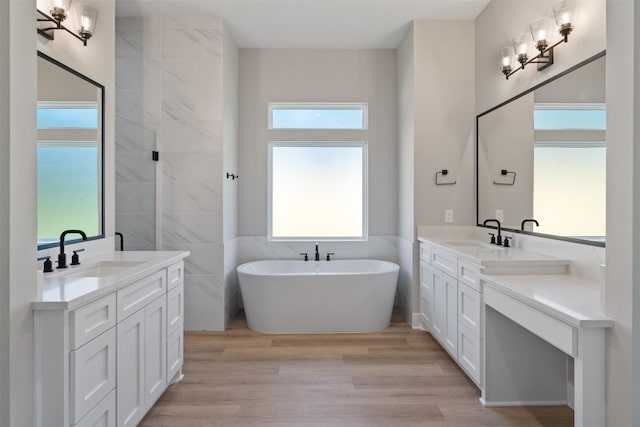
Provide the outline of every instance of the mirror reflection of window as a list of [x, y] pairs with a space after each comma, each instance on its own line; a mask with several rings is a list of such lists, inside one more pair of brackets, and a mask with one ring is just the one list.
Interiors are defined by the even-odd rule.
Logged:
[[534, 216], [541, 225], [535, 230], [541, 233], [567, 236], [593, 241], [604, 242], [606, 233], [606, 150], [605, 140], [606, 124], [606, 105], [601, 103], [587, 104], [534, 104]]
[[85, 102], [51, 101], [37, 103], [37, 126], [39, 133], [37, 148], [37, 165], [38, 239], [38, 243], [57, 242], [62, 231], [68, 229], [80, 229], [89, 235], [99, 235], [98, 167], [98, 143], [96, 139], [98, 127], [98, 106], [96, 102]]
[[91, 238], [103, 237], [103, 127], [103, 115], [104, 87], [38, 51], [38, 100], [36, 106], [37, 144], [37, 190], [38, 248], [42, 249], [58, 245], [60, 233], [67, 229], [81, 229]]

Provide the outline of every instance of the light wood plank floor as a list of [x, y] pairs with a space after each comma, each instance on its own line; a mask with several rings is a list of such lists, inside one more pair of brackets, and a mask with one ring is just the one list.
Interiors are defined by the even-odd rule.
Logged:
[[430, 334], [412, 329], [395, 313], [391, 327], [379, 332], [363, 334], [297, 335], [272, 335], [255, 333], [247, 328], [241, 312], [225, 332], [185, 332], [185, 349], [184, 380], [169, 387], [140, 425], [145, 427], [170, 426], [206, 427], [211, 426], [346, 426], [351, 427], [368, 426], [573, 426], [573, 413], [569, 407], [535, 407], [485, 408], [478, 402], [479, 392]]

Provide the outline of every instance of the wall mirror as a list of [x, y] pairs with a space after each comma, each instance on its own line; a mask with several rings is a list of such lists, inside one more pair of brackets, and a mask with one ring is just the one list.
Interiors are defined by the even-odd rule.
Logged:
[[82, 229], [90, 240], [104, 237], [103, 162], [104, 138], [104, 87], [96, 82], [46, 55], [38, 51], [37, 146], [37, 241], [38, 249], [53, 247], [59, 243], [60, 234], [66, 229]]
[[481, 227], [485, 219], [498, 218], [505, 229], [599, 246], [605, 246], [606, 187], [606, 148], [605, 53], [603, 52], [543, 83], [477, 116], [476, 182], [477, 186], [477, 224]]

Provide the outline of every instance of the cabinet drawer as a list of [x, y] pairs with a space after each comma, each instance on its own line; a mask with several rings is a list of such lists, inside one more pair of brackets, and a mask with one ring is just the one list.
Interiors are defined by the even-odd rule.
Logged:
[[75, 427], [116, 427], [116, 391], [114, 390], [109, 393], [109, 395], [104, 399], [89, 412]]
[[431, 257], [432, 247], [427, 245], [421, 242], [419, 252], [420, 250], [420, 259], [425, 261], [430, 264], [431, 264]]
[[140, 281], [122, 289], [117, 292], [117, 321], [119, 322], [146, 305], [166, 292], [166, 269], [160, 271], [140, 280]]
[[115, 292], [96, 301], [71, 312], [70, 315], [70, 347], [72, 350], [78, 348], [104, 332], [115, 325], [116, 321], [116, 299]]
[[450, 254], [435, 247], [432, 252], [432, 265], [438, 268], [444, 272], [453, 276], [457, 278], [457, 258]]
[[184, 302], [183, 298], [184, 292], [183, 293], [184, 284], [177, 285], [179, 286], [171, 290], [167, 294], [167, 334], [169, 335], [183, 327], [184, 315]]
[[502, 293], [489, 286], [485, 286], [484, 291], [484, 302], [491, 307], [505, 316], [531, 332], [535, 334], [564, 352], [572, 356], [577, 356], [577, 329], [509, 296]]
[[184, 281], [184, 262], [179, 262], [168, 267], [167, 270], [167, 289], [173, 289]]
[[458, 283], [458, 322], [467, 328], [473, 333], [478, 336], [482, 335], [480, 327], [481, 321], [481, 294], [470, 287], [463, 283]]
[[458, 280], [472, 288], [478, 292], [482, 292], [480, 281], [480, 271], [479, 266], [458, 259]]
[[468, 328], [461, 324], [458, 329], [458, 363], [473, 380], [477, 385], [481, 386], [481, 348], [482, 342], [477, 335], [473, 334]]
[[167, 338], [167, 380], [169, 383], [173, 380], [178, 380], [174, 376], [180, 372], [183, 364], [183, 338], [184, 336], [182, 327], [177, 330]]
[[70, 352], [70, 417], [72, 425], [78, 423], [85, 415], [114, 389], [116, 384], [116, 336], [115, 327], [111, 329], [74, 351]]

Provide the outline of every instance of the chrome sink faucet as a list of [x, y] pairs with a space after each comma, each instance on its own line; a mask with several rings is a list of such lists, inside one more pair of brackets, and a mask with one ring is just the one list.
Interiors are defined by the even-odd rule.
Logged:
[[487, 219], [483, 222], [483, 226], [487, 226], [485, 225], [490, 222], [495, 222], [497, 225], [497, 235], [495, 240], [497, 240], [494, 242], [493, 236], [491, 243], [495, 243], [496, 245], [502, 245], [501, 224], [499, 220], [495, 219]]
[[315, 246], [315, 261], [320, 261], [320, 257], [318, 241], [317, 243], [316, 241]]

